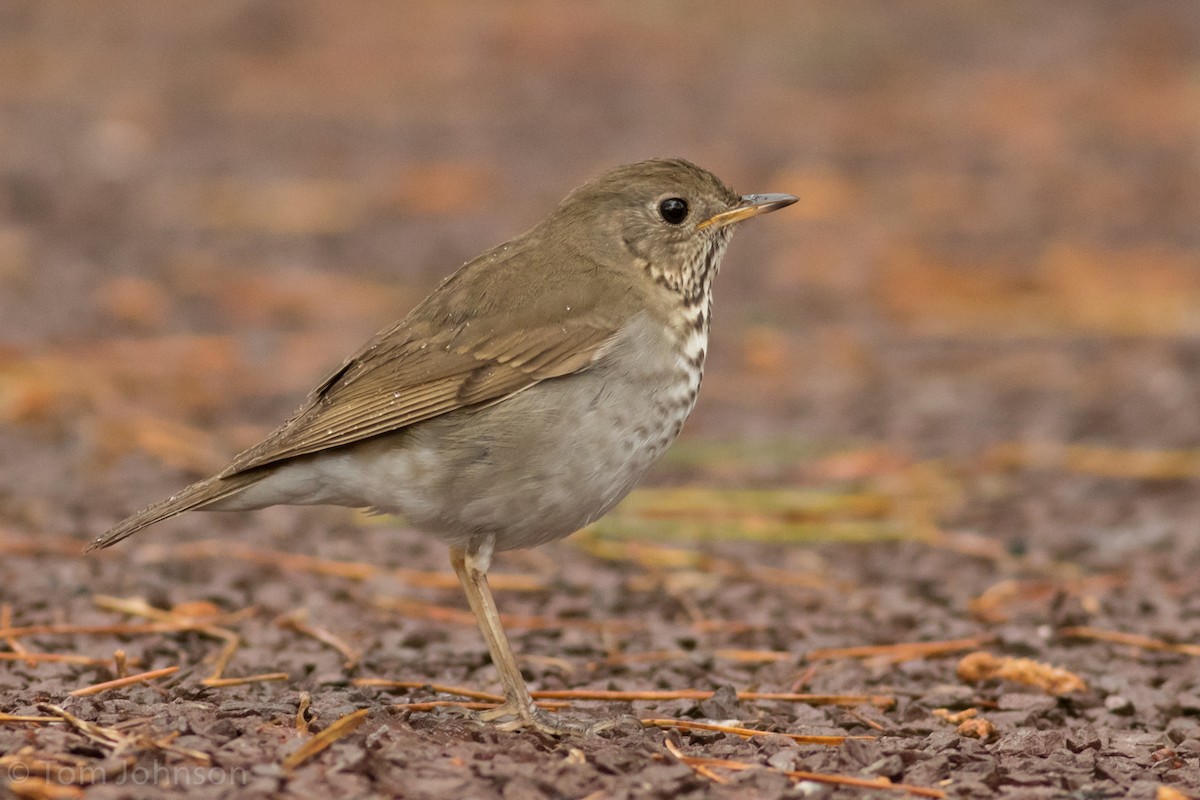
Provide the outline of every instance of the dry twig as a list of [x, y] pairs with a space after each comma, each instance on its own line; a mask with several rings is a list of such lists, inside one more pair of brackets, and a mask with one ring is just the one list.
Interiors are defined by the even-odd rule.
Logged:
[[863, 739], [870, 740], [876, 738], [871, 736], [822, 736], [795, 734], [772, 731], [766, 731], [736, 726], [677, 719], [651, 718], [643, 718], [641, 721], [644, 726], [670, 729], [714, 731], [749, 738], [774, 735], [785, 737], [802, 744], [816, 744], [830, 746], [840, 746], [848, 739]]
[[311, 729], [312, 719], [310, 719], [309, 713], [311, 706], [311, 695], [305, 691], [300, 691], [295, 723], [298, 732], [306, 735], [311, 733]]
[[293, 769], [327, 748], [337, 740], [353, 732], [365, 719], [370, 709], [361, 709], [344, 716], [333, 722], [329, 727], [305, 741], [299, 748], [284, 759], [281, 765], [285, 770]]
[[[715, 695], [713, 691], [692, 689], [627, 691], [582, 689], [578, 690], [550, 690], [532, 691], [531, 695], [535, 700], [572, 701], [631, 702], [637, 701], [658, 702], [677, 700], [706, 700]], [[798, 702], [813, 705], [873, 705], [880, 708], [889, 708], [895, 704], [895, 698], [888, 695], [827, 695], [817, 694], [741, 691], [736, 694], [737, 699], [748, 701]], [[398, 681], [376, 678], [360, 678], [353, 681], [353, 685], [386, 688], [421, 689], [470, 698], [487, 703], [501, 703], [505, 699], [501, 696], [462, 687], [416, 681]]]
[[281, 616], [275, 621], [279, 626], [311, 637], [322, 643], [327, 645], [338, 651], [343, 656], [343, 669], [350, 670], [357, 666], [362, 654], [333, 633], [321, 628], [311, 625], [307, 621], [307, 611], [302, 608]]
[[[266, 673], [235, 678], [223, 678], [224, 671], [241, 643], [240, 637], [233, 631], [222, 626], [245, 618], [257, 612], [254, 606], [224, 615], [211, 603], [199, 602], [179, 605], [170, 610], [155, 608], [139, 598], [128, 599], [97, 595], [93, 599], [97, 606], [122, 613], [145, 617], [158, 621], [141, 627], [155, 629], [147, 632], [194, 632], [213, 638], [222, 640], [225, 644], [215, 659], [213, 671], [210, 676], [202, 680], [202, 684], [211, 688], [220, 688], [262, 681], [288, 680], [289, 675], [283, 672]], [[140, 626], [124, 626], [130, 628]]]
[[[796, 781], [810, 781], [832, 785], [886, 791], [901, 792], [921, 797], [940, 799], [946, 797], [945, 793], [939, 790], [892, 782], [884, 776], [873, 779], [796, 770], [779, 772]], [[711, 774], [700, 769], [709, 770], [721, 769], [735, 771], [755, 769], [771, 769], [765, 766], [730, 760], [687, 756], [668, 739], [664, 744], [671, 755], [706, 777]]]
[[912, 642], [883, 645], [873, 645], [842, 648], [827, 648], [810, 651], [807, 655], [808, 660], [828, 660], [844, 658], [882, 658], [892, 662], [899, 662], [931, 657], [968, 649], [977, 649], [990, 641], [990, 637], [976, 637], [964, 639], [926, 642]]
[[172, 734], [156, 739], [143, 732], [127, 734], [116, 728], [109, 728], [84, 720], [57, 706], [49, 704], [39, 704], [37, 709], [61, 718], [66, 724], [102, 748], [111, 752], [115, 756], [135, 755], [148, 750], [156, 750], [172, 754], [207, 764], [211, 761], [208, 753], [175, 745], [171, 742], [177, 735]]
[[97, 694], [112, 689], [121, 688], [167, 676], [178, 672], [178, 665], [126, 676], [70, 691], [69, 696], [79, 697]]
[[[459, 708], [467, 710], [487, 710], [495, 707], [499, 704], [492, 702], [472, 701], [435, 700], [409, 703], [394, 703], [391, 708], [401, 712], [426, 712], [441, 708]], [[558, 711], [569, 707], [569, 703], [561, 702], [554, 702], [541, 701], [534, 703], [537, 707], [552, 711]]]
[[1147, 650], [1178, 653], [1193, 656], [1200, 656], [1200, 645], [1187, 643], [1174, 643], [1142, 635], [1116, 631], [1111, 631], [1084, 626], [1064, 627], [1058, 631], [1060, 636], [1101, 641]]

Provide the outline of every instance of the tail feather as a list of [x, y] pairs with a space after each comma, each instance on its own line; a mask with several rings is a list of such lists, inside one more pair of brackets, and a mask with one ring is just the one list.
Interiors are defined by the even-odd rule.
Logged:
[[179, 492], [132, 515], [114, 526], [87, 546], [87, 552], [108, 547], [151, 525], [190, 510], [201, 508], [231, 496], [261, 480], [265, 476], [259, 471], [254, 470], [226, 477], [214, 476], [194, 483]]

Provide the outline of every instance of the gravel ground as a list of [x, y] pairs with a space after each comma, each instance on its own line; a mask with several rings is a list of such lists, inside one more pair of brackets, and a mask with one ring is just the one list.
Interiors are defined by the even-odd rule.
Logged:
[[[24, 797], [690, 797], [1200, 797], [1200, 321], [1200, 165], [1196, 160], [1200, 15], [1194, 3], [827, 4], [614, 4], [553, 14], [537, 2], [470, 6], [362, 4], [352, 17], [337, 5], [215, 2], [199, 6], [9, 2], [0, 9], [0, 715], [0, 791]], [[81, 544], [130, 511], [213, 469], [285, 416], [332, 365], [466, 258], [527, 226], [579, 181], [614, 163], [662, 154], [691, 156], [744, 191], [793, 191], [802, 202], [738, 235], [720, 279], [709, 374], [685, 436], [642, 492], [592, 530], [532, 552], [503, 554], [494, 570], [498, 600], [532, 688], [631, 694], [564, 701], [563, 715], [624, 721], [602, 735], [555, 738], [499, 731], [466, 716], [451, 688], [495, 692], [498, 683], [439, 545], [395, 520], [324, 508], [183, 517], [102, 554], [82, 556]], [[79, 694], [100, 681], [160, 669], [148, 682]]]

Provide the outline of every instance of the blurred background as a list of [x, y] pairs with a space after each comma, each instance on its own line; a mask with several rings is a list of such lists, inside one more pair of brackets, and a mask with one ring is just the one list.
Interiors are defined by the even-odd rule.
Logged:
[[720, 277], [709, 367], [698, 409], [657, 482], [802, 487], [904, 478], [894, 495], [938, 498], [926, 521], [1069, 550], [1103, 529], [1200, 551], [1195, 533], [1200, 437], [1200, 5], [1195, 2], [869, 2], [354, 3], [234, 2], [89, 4], [4, 0], [0, 19], [0, 523], [13, 529], [94, 535], [125, 513], [216, 467], [283, 419], [321, 377], [374, 331], [399, 317], [460, 263], [533, 224], [573, 187], [609, 166], [653, 156], [686, 156], [743, 192], [793, 192], [799, 204], [741, 230]]

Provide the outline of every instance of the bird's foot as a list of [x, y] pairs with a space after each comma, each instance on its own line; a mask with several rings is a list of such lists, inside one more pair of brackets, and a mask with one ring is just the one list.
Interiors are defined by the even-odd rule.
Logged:
[[501, 705], [476, 713], [476, 718], [482, 721], [493, 723], [501, 730], [509, 731], [522, 730], [533, 730], [551, 736], [592, 735], [627, 725], [632, 720], [640, 729], [641, 723], [635, 717], [625, 715], [590, 723], [563, 717], [551, 713], [531, 703], [523, 704], [508, 701]]

